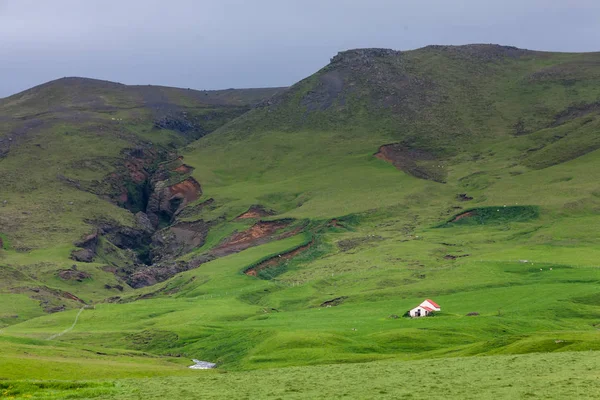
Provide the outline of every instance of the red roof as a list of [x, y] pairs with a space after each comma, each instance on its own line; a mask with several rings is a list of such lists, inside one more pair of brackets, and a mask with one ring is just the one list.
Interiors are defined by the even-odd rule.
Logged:
[[428, 302], [431, 304], [435, 307], [437, 308], [441, 308], [438, 304], [433, 301], [429, 299], [424, 300]]
[[419, 306], [422, 308], [426, 310], [427, 311], [431, 311], [429, 312], [434, 311], [436, 311], [428, 307], [424, 306]]

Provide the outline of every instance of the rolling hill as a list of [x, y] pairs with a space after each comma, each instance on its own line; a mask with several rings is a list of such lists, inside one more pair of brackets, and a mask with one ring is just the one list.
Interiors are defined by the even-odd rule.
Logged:
[[[73, 77], [52, 82], [0, 101], [0, 174], [3, 187], [0, 210], [1, 335], [0, 388], [42, 396], [67, 395], [104, 398], [146, 396], [189, 397], [196, 386], [207, 396], [287, 398], [316, 397], [308, 382], [317, 381], [330, 398], [429, 397], [477, 398], [562, 397], [576, 392], [579, 398], [594, 398], [598, 386], [600, 307], [599, 226], [600, 191], [594, 172], [600, 164], [600, 53], [548, 53], [495, 45], [430, 46], [412, 51], [360, 49], [338, 53], [326, 67], [287, 89], [259, 89], [204, 92], [158, 87], [134, 87]], [[427, 297], [436, 301], [443, 310], [428, 318], [410, 319], [402, 315]], [[441, 377], [425, 390], [413, 388], [411, 375], [433, 364]], [[217, 362], [218, 368], [207, 373], [185, 369], [191, 358]], [[34, 380], [86, 380], [76, 386], [42, 385]], [[543, 362], [545, 369], [524, 383], [519, 379]]]

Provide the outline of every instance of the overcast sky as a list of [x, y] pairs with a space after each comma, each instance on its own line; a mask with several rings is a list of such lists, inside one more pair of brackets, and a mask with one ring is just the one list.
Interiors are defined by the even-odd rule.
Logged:
[[157, 84], [199, 89], [215, 89], [237, 87], [288, 86], [321, 68], [340, 50], [363, 47], [382, 47], [405, 50], [436, 44], [496, 43], [540, 50], [569, 51], [600, 51], [600, 0], [225, 0], [0, 0], [0, 98], [62, 76], [82, 76], [133, 84]]

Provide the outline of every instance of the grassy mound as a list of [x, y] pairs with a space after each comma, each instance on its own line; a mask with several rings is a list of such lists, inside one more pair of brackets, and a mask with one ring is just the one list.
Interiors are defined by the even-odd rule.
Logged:
[[535, 206], [490, 206], [492, 207], [473, 208], [456, 215], [444, 223], [438, 226], [439, 227], [463, 226], [476, 225], [503, 224], [513, 222], [521, 222], [533, 220], [539, 217], [539, 207]]

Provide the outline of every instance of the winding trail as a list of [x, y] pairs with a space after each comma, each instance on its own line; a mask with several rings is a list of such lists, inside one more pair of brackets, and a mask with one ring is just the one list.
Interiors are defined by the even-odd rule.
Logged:
[[71, 331], [76, 325], [80, 316], [84, 309], [88, 307], [89, 306], [84, 306], [79, 310], [73, 323], [70, 327], [59, 333], [53, 335], [46, 339], [47, 340], [52, 340], [65, 334]]

